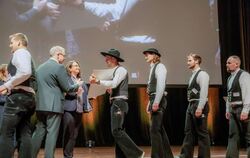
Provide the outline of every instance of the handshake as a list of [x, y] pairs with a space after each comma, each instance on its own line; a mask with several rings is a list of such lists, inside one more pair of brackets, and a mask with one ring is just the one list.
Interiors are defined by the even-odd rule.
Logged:
[[90, 84], [100, 84], [100, 79], [99, 81], [93, 73], [91, 76], [90, 74], [89, 80]]

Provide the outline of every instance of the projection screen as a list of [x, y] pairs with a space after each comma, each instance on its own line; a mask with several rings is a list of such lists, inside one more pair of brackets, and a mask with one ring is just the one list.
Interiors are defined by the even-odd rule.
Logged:
[[81, 65], [82, 77], [87, 80], [93, 69], [101, 69], [106, 68], [105, 60], [99, 52], [114, 48], [120, 50], [121, 56], [126, 62], [122, 63], [128, 70], [130, 79], [129, 84], [146, 84], [148, 79], [149, 70], [149, 66], [145, 61], [142, 53], [145, 49], [153, 47], [158, 49], [162, 55], [161, 62], [165, 64], [168, 70], [167, 77], [167, 84], [172, 85], [178, 85], [187, 84], [191, 72], [187, 69], [186, 56], [191, 52], [200, 54], [203, 59], [201, 67], [210, 74], [210, 85], [221, 85], [221, 74], [220, 53], [218, 33], [217, 0], [84, 0], [82, 5], [73, 4], [73, 0], [58, 0], [49, 2], [47, 7], [55, 7], [61, 13], [56, 18], [50, 15], [46, 9], [31, 16], [29, 12], [34, 4], [37, 4], [39, 0], [1, 0], [0, 5], [0, 14], [1, 25], [0, 30], [1, 54], [0, 63], [8, 63], [11, 58], [11, 54], [9, 48], [8, 36], [13, 33], [22, 32], [28, 35], [29, 41], [29, 48], [35, 61], [37, 66], [49, 58], [49, 49], [55, 45], [62, 45], [67, 51], [67, 60], [75, 60], [79, 61]]

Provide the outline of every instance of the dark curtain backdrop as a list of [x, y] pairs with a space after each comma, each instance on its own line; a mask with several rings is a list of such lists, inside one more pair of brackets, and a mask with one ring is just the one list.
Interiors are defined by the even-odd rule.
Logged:
[[[226, 95], [226, 88], [225, 84], [228, 76], [225, 65], [228, 56], [233, 55], [237, 55], [241, 57], [242, 61], [242, 68], [248, 71], [250, 70], [250, 57], [249, 53], [250, 45], [250, 0], [218, 0], [219, 37], [220, 39], [222, 71], [222, 85], [214, 86], [210, 87], [209, 92], [209, 97], [210, 111], [208, 121], [208, 126], [211, 138], [211, 143], [215, 145], [227, 145], [228, 122], [225, 118], [225, 102], [222, 97]], [[92, 101], [94, 109], [91, 113], [83, 115], [83, 127], [82, 127], [77, 140], [77, 146], [85, 146], [87, 140], [93, 140], [96, 146], [109, 146], [113, 145], [113, 139], [110, 130], [110, 106], [108, 96], [104, 95]], [[126, 118], [125, 126], [128, 133], [138, 145], [150, 145], [149, 132], [149, 117], [145, 110], [148, 99], [145, 90], [145, 85], [139, 85], [137, 86], [133, 86], [129, 88], [129, 112]], [[185, 114], [187, 106], [186, 91], [186, 86], [172, 86], [168, 88], [168, 94], [167, 98], [168, 102], [168, 107], [164, 121], [170, 141], [172, 145], [181, 145], [185, 134], [183, 133], [185, 120]], [[61, 136], [59, 136], [58, 142], [58, 146], [60, 146]]]

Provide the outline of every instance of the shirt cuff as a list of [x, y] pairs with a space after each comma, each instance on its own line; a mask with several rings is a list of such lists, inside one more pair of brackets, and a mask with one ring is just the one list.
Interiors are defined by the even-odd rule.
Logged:
[[247, 115], [249, 113], [250, 105], [250, 104], [244, 104], [243, 107], [242, 112], [246, 113]]

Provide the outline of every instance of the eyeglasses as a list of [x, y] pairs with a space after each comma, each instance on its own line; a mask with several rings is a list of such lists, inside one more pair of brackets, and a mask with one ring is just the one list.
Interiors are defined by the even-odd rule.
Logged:
[[61, 56], [65, 57], [65, 54], [61, 53], [58, 53], [58, 55], [63, 55]]

